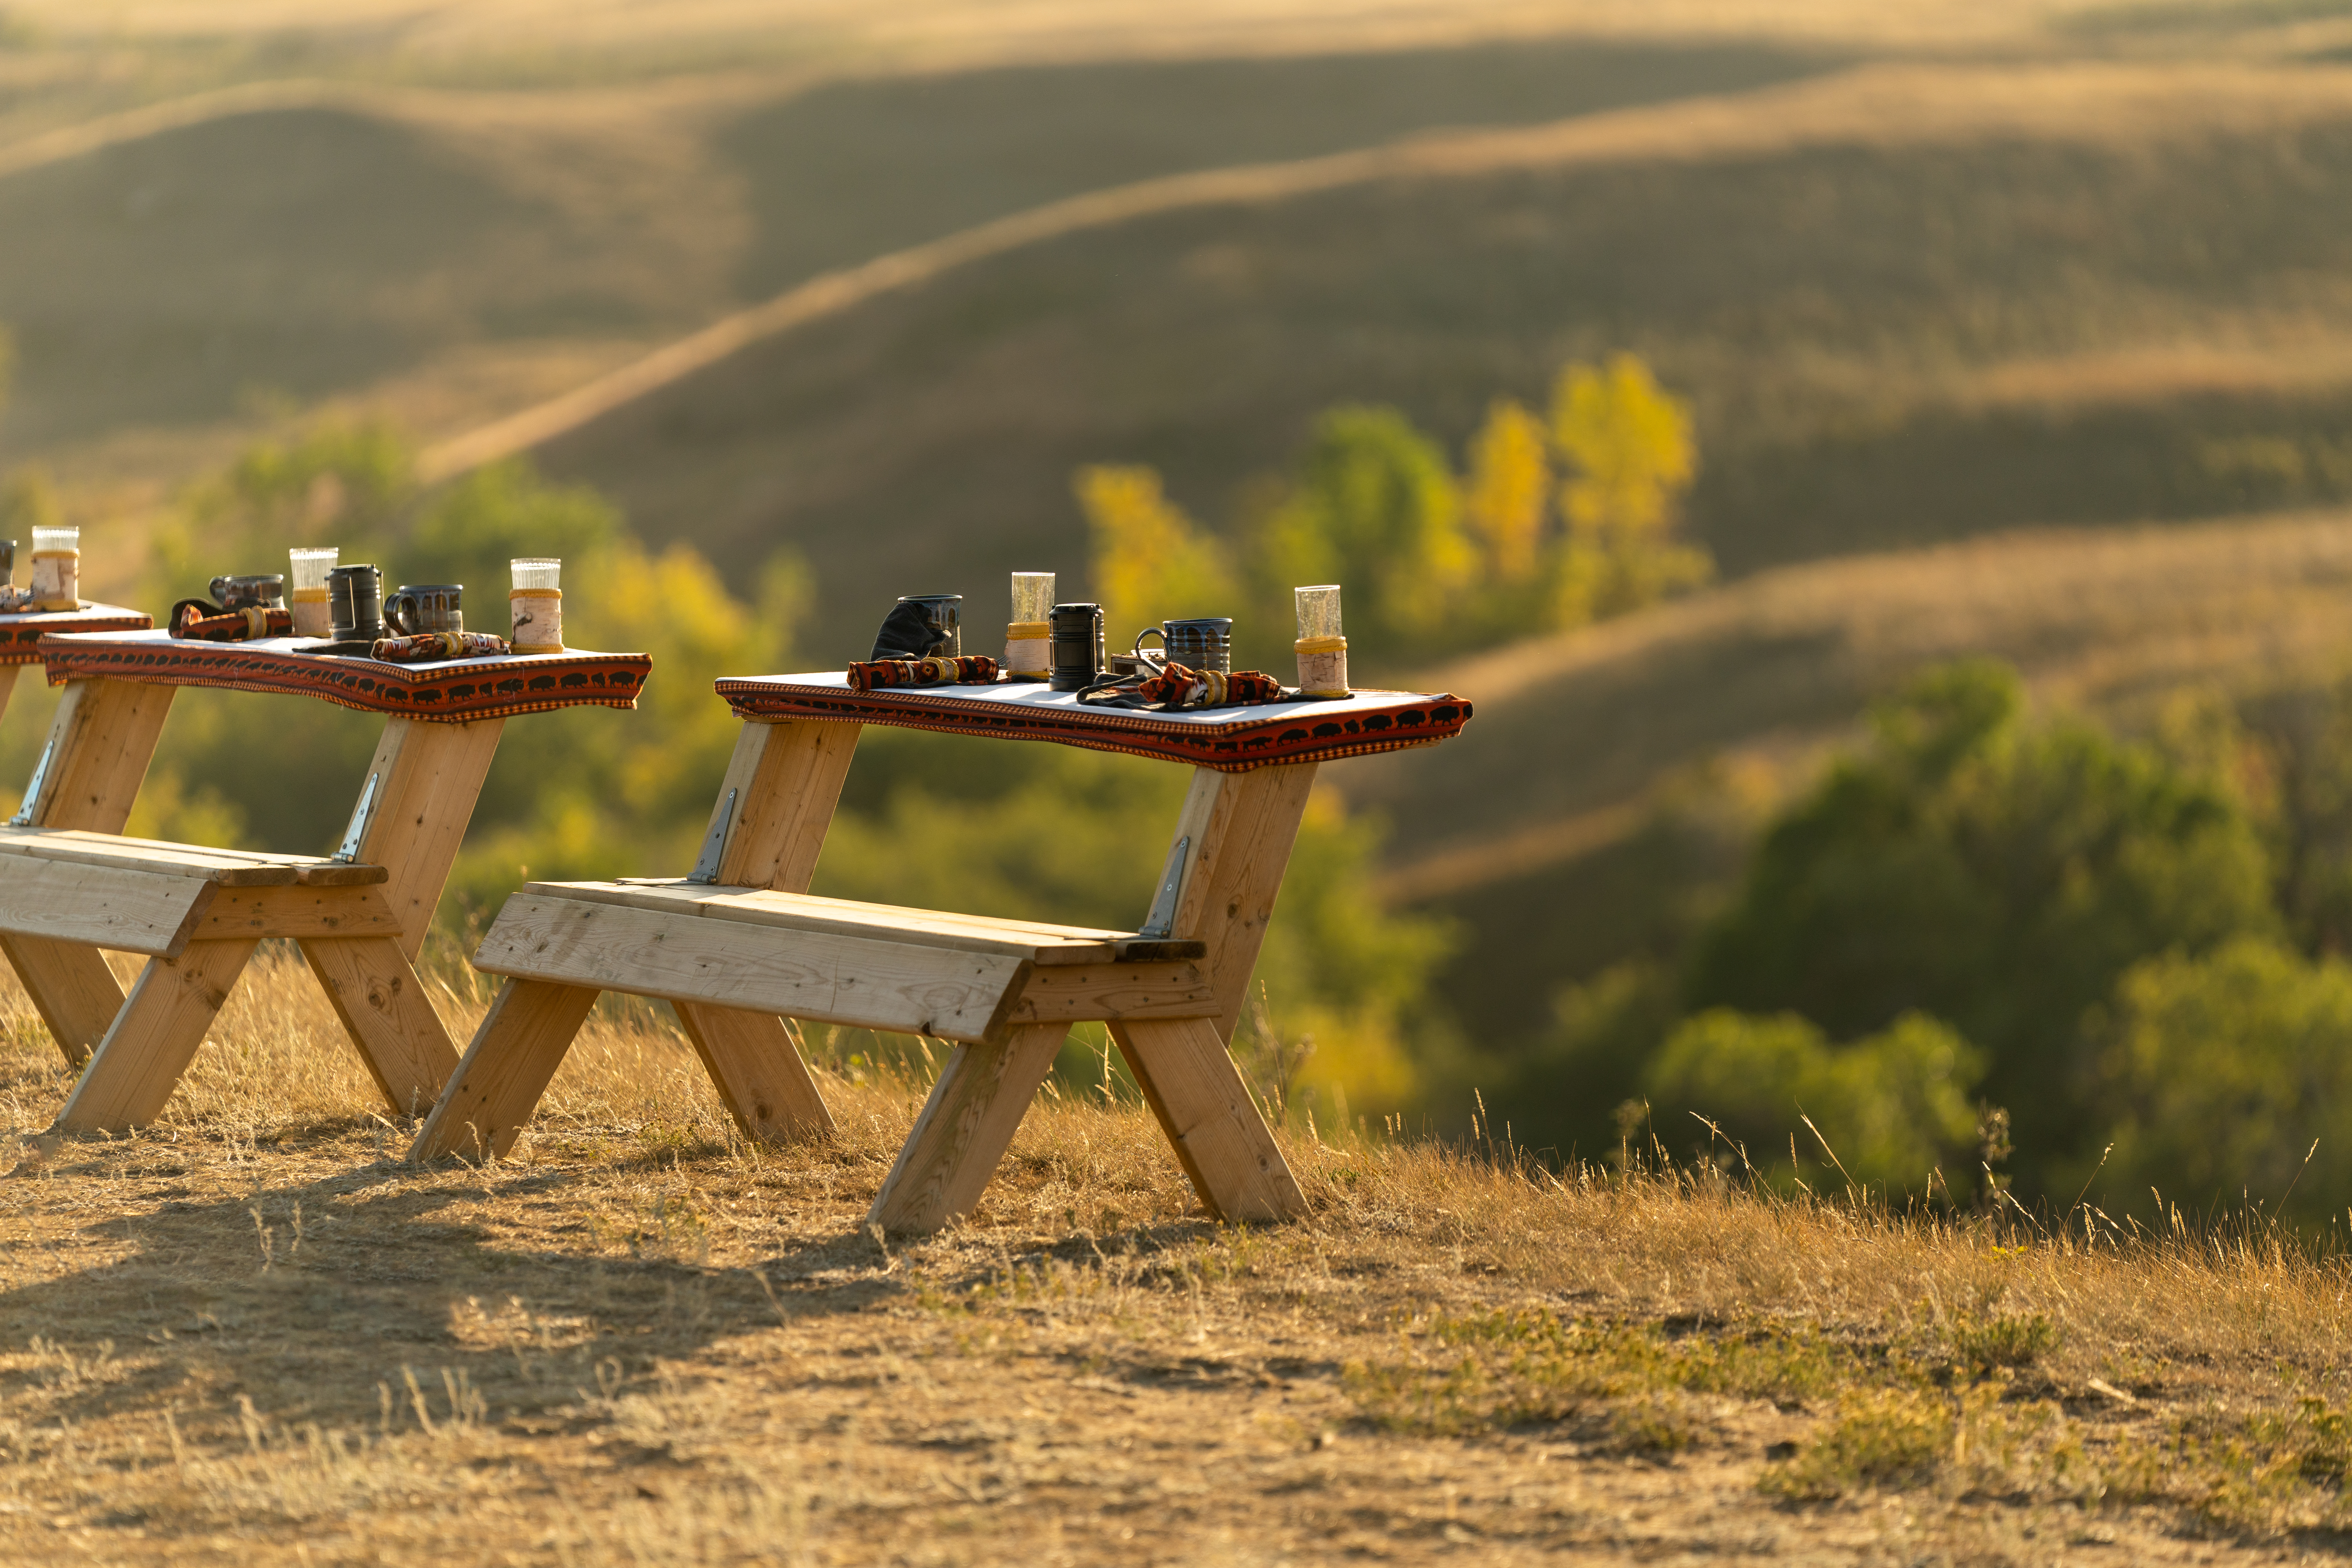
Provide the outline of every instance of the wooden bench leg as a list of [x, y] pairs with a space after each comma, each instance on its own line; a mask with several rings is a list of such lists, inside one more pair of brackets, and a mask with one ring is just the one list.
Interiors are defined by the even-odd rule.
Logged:
[[151, 1122], [160, 1114], [258, 942], [251, 938], [192, 942], [178, 959], [150, 959], [117, 1018], [93, 1055], [57, 1121], [57, 1129], [68, 1131], [119, 1131]]
[[677, 1016], [737, 1124], [747, 1137], [764, 1142], [826, 1135], [835, 1125], [803, 1058], [797, 1031], [782, 1017], [705, 1004], [680, 1002], [674, 1005]]
[[397, 1114], [415, 1114], [435, 1102], [458, 1062], [457, 1051], [399, 942], [389, 937], [304, 940], [298, 944], [389, 1106]]
[[125, 994], [100, 951], [86, 945], [18, 934], [0, 934], [0, 946], [56, 1040], [68, 1066], [79, 1068], [88, 1059], [122, 1009]]
[[1217, 1218], [1226, 1222], [1286, 1220], [1305, 1213], [1305, 1197], [1225, 1047], [1213, 1019], [1112, 1022], [1109, 1029], [1203, 1203]]
[[509, 978], [504, 984], [406, 1156], [413, 1163], [457, 1152], [477, 1159], [508, 1154], [596, 1000], [596, 989]]
[[906, 1143], [869, 1211], [868, 1222], [891, 1232], [929, 1232], [971, 1210], [988, 1184], [1067, 1035], [1068, 1024], [1052, 1023], [1015, 1028], [1003, 1046], [961, 1045], [950, 1056]]

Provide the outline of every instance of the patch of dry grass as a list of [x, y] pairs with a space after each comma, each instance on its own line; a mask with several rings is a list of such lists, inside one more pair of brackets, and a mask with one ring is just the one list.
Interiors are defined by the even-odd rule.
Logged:
[[[877, 1237], [862, 1215], [919, 1101], [920, 1083], [842, 1058], [824, 1079], [842, 1131], [822, 1145], [761, 1148], [734, 1135], [681, 1040], [651, 1009], [598, 1017], [511, 1162], [414, 1169], [396, 1163], [409, 1121], [381, 1116], [295, 959], [257, 963], [161, 1125], [119, 1141], [41, 1134], [69, 1076], [19, 994], [0, 993], [0, 1560], [181, 1563], [1252, 1561], [1475, 1551], [1482, 1562], [1738, 1552], [1834, 1560], [2049, 1561], [2070, 1542], [2116, 1541], [2138, 1561], [2205, 1560], [2336, 1541], [2348, 1458], [2346, 1267], [2259, 1231], [2136, 1240], [1752, 1197], [1703, 1173], [1568, 1176], [1432, 1145], [1286, 1139], [1315, 1208], [1304, 1223], [1255, 1232], [1209, 1225], [1143, 1111], [1052, 1098], [1034, 1111], [977, 1216], [935, 1238]], [[445, 963], [451, 1024], [467, 1026], [483, 997]]]

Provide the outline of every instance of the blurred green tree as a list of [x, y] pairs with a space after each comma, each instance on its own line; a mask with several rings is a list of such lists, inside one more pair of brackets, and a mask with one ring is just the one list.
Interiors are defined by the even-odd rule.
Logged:
[[2103, 1128], [2116, 1146], [2098, 1180], [2106, 1204], [2135, 1203], [2152, 1187], [2190, 1212], [2241, 1203], [2249, 1195], [2311, 1220], [2341, 1215], [2352, 1200], [2352, 966], [2333, 957], [2313, 961], [2273, 940], [2247, 935], [2199, 955], [2173, 952], [2145, 960], [2121, 976], [2112, 1004], [2094, 1018], [2095, 1086]]
[[[1978, 1118], [1970, 1097], [1984, 1070], [1984, 1058], [1947, 1025], [1919, 1013], [1906, 1013], [1870, 1037], [1834, 1047], [1814, 1022], [1792, 1012], [1761, 1016], [1717, 1008], [1684, 1021], [1665, 1041], [1643, 1075], [1654, 1128], [1677, 1145], [1712, 1122], [1758, 1172], [1786, 1184], [1802, 1171], [1796, 1160], [1830, 1163], [1859, 1184], [1925, 1195], [1936, 1170], [1948, 1165], [1963, 1171]], [[1809, 1117], [1835, 1160], [1814, 1159], [1815, 1139], [1801, 1124]]]
[[1331, 409], [1319, 418], [1292, 488], [1266, 521], [1257, 547], [1263, 598], [1286, 609], [1290, 588], [1301, 584], [1339, 583], [1349, 588], [1347, 626], [1352, 651], [1360, 644], [1368, 658], [1403, 656], [1463, 639], [1448, 636], [1448, 624], [1475, 569], [1476, 556], [1462, 527], [1459, 492], [1443, 450], [1393, 408], [1350, 405]]
[[1946, 1019], [1989, 1055], [1986, 1091], [2013, 1112], [2025, 1166], [2046, 1173], [2080, 1152], [2093, 1127], [2083, 1092], [2081, 1020], [2133, 963], [2171, 950], [2198, 953], [2233, 935], [2277, 931], [2263, 845], [2242, 803], [2221, 786], [2077, 719], [2028, 723], [2016, 674], [1987, 661], [1934, 670], [1874, 712], [1870, 745], [1844, 760], [1769, 829], [1735, 901], [1701, 936], [1685, 974], [1687, 1005], [1801, 1014], [1832, 1036], [1864, 1036], [1915, 1010]]
[[1090, 581], [1104, 610], [1107, 636], [1113, 648], [1125, 650], [1139, 629], [1170, 618], [1234, 613], [1241, 590], [1224, 542], [1203, 531], [1165, 496], [1160, 476], [1145, 466], [1098, 466], [1079, 469], [1073, 486], [1090, 530]]

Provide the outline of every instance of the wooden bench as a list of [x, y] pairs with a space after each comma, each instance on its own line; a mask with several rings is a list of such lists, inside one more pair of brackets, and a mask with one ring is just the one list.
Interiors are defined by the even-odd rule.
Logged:
[[214, 1014], [259, 940], [276, 937], [300, 941], [387, 1099], [413, 1100], [433, 1091], [446, 1070], [437, 1053], [450, 1050], [399, 947], [401, 922], [386, 895], [387, 868], [323, 858], [210, 849], [89, 832], [0, 826], [0, 933], [146, 955], [151, 960], [99, 1047], [129, 1070], [83, 1076], [58, 1117], [61, 1125], [118, 1128], [152, 1120], [192, 1058]]
[[[1075, 1022], [1104, 1021], [1208, 1211], [1224, 1220], [1276, 1220], [1301, 1213], [1305, 1198], [1226, 1050], [1320, 760], [1444, 740], [1467, 721], [1469, 705], [1449, 696], [1380, 693], [1343, 702], [1177, 716], [1087, 710], [1042, 686], [850, 693], [837, 675], [720, 681], [745, 724], [714, 807], [697, 873], [686, 879], [530, 885], [507, 902], [474, 962], [505, 983], [409, 1155], [495, 1157], [509, 1150], [602, 989], [667, 999], [740, 1129], [760, 1139], [824, 1133], [834, 1122], [802, 1058], [794, 1018], [932, 1036], [954, 1047], [869, 1214], [870, 1222], [893, 1231], [934, 1229], [976, 1204]], [[814, 898], [806, 893], [864, 722], [1096, 747], [1195, 764], [1150, 915], [1139, 931], [1104, 931]]]

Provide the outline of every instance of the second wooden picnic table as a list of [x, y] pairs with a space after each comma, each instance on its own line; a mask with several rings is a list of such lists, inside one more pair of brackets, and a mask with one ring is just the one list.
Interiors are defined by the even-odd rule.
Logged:
[[[23, 805], [0, 837], [0, 945], [70, 1062], [88, 1061], [57, 1122], [62, 1131], [121, 1130], [157, 1117], [260, 939], [296, 940], [389, 1106], [404, 1114], [434, 1102], [457, 1055], [413, 968], [508, 718], [576, 705], [633, 708], [650, 668], [646, 655], [573, 651], [404, 664], [301, 651], [299, 638], [223, 643], [174, 639], [157, 630], [44, 635], [37, 652], [64, 692]], [[187, 686], [309, 697], [385, 718], [341, 847], [327, 857], [229, 850], [120, 837], [177, 689]], [[101, 954], [108, 948], [150, 958], [127, 998]]]
[[[1208, 1211], [1233, 1221], [1289, 1216], [1304, 1204], [1297, 1183], [1226, 1050], [1320, 763], [1439, 742], [1459, 732], [1472, 708], [1454, 695], [1367, 690], [1343, 700], [1164, 713], [1088, 706], [1038, 683], [854, 691], [838, 674], [727, 679], [716, 686], [745, 724], [711, 816], [701, 862], [688, 879], [529, 885], [508, 900], [475, 958], [477, 968], [509, 977], [410, 1155], [503, 1154], [529, 1117], [601, 989], [669, 999], [737, 1123], [755, 1138], [824, 1131], [833, 1123], [786, 1017], [931, 1036], [955, 1046], [869, 1216], [888, 1231], [932, 1229], [976, 1204], [1074, 1022], [1104, 1020]], [[806, 894], [862, 726], [869, 722], [976, 737], [1054, 742], [1194, 766], [1152, 908], [1139, 930], [1114, 931], [816, 898]]]

